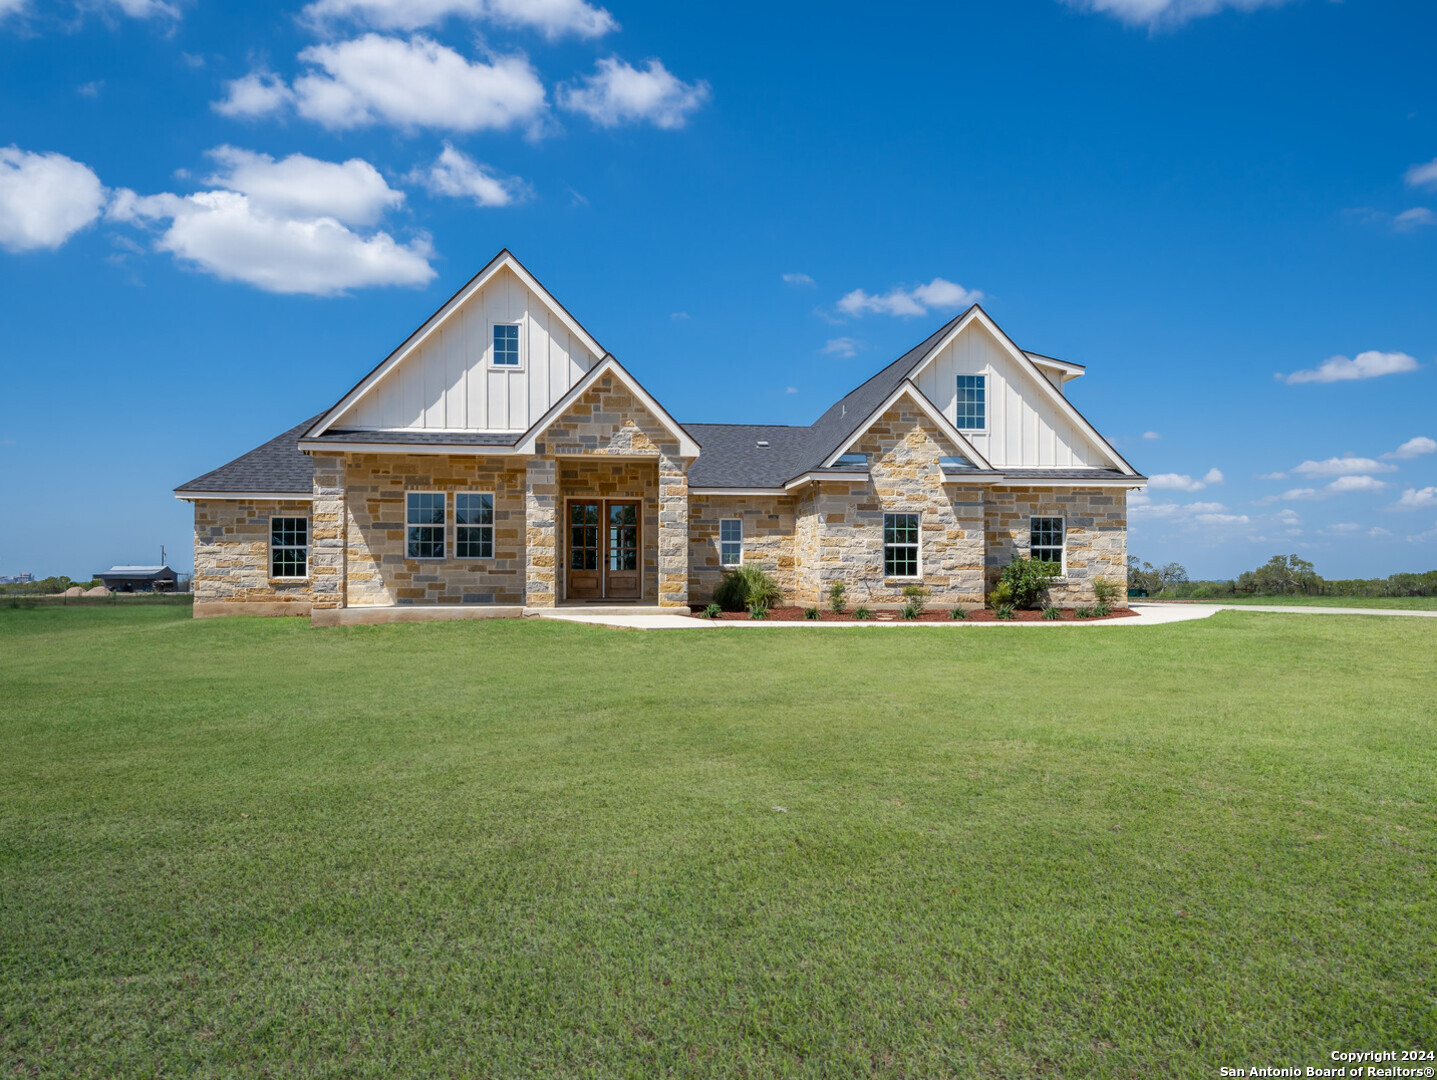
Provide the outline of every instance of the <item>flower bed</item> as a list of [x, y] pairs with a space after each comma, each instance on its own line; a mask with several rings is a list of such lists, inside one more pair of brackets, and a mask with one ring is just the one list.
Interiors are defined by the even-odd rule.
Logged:
[[[924, 611], [917, 620], [903, 620], [899, 611], [872, 609], [869, 621], [876, 622], [916, 621], [933, 622], [965, 621], [952, 619], [948, 609], [929, 609]], [[804, 608], [784, 606], [770, 609], [766, 622], [805, 622]], [[1090, 622], [1132, 616], [1137, 613], [1129, 609], [1114, 609], [1108, 616], [1096, 616], [1086, 619], [1077, 619], [1074, 608], [1062, 608], [1062, 621]], [[856, 622], [852, 608], [840, 615], [821, 607], [818, 622]], [[1008, 621], [996, 619], [992, 611], [986, 609], [968, 610], [966, 621], [979, 622]], [[1014, 621], [1043, 621], [1043, 612], [1039, 610], [1014, 611]], [[746, 612], [724, 612], [717, 618], [724, 621], [751, 621], [750, 613]], [[691, 612], [696, 617], [702, 618], [703, 607], [694, 607]]]

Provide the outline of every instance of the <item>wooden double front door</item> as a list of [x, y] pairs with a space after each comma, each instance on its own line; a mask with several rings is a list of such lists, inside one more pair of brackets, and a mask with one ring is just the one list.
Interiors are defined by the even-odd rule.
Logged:
[[567, 505], [566, 528], [567, 550], [567, 598], [577, 600], [630, 600], [642, 597], [641, 505], [638, 500], [615, 499], [607, 500], [570, 499]]

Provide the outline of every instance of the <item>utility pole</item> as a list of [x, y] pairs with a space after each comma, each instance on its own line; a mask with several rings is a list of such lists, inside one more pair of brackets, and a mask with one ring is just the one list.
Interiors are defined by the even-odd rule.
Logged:
[[161, 550], [161, 566], [167, 565], [166, 560], [166, 554], [164, 545], [162, 543]]

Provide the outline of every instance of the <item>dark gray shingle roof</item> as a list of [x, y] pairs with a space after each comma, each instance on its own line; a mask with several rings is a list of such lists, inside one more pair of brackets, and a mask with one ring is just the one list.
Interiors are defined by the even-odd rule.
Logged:
[[[686, 424], [684, 427], [700, 445], [702, 452], [690, 468], [689, 483], [694, 487], [775, 488], [807, 469], [811, 456], [812, 429], [806, 427], [736, 424]], [[768, 447], [759, 447], [759, 441], [767, 441]]]
[[315, 416], [228, 463], [176, 488], [177, 492], [311, 493], [313, 486], [312, 459], [297, 448], [300, 436], [320, 418]]

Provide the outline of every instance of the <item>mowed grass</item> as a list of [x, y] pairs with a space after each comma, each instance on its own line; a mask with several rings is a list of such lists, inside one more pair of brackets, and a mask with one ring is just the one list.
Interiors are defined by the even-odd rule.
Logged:
[[[1254, 596], [1220, 597], [1207, 600], [1195, 600], [1190, 602], [1203, 603], [1278, 606], [1305, 606], [1370, 609], [1403, 610], [1437, 610], [1437, 597], [1356, 597], [1295, 595], [1291, 596]], [[1137, 603], [1160, 602], [1140, 599]]]
[[1437, 1048], [1435, 626], [1427, 620], [1224, 614], [1159, 628], [616, 631], [548, 622], [477, 622], [318, 630], [291, 620], [191, 620], [185, 610], [158, 607], [0, 611], [0, 1069], [9, 1076], [544, 1076], [1213, 1077], [1223, 1065], [1328, 1065], [1330, 1050]]

